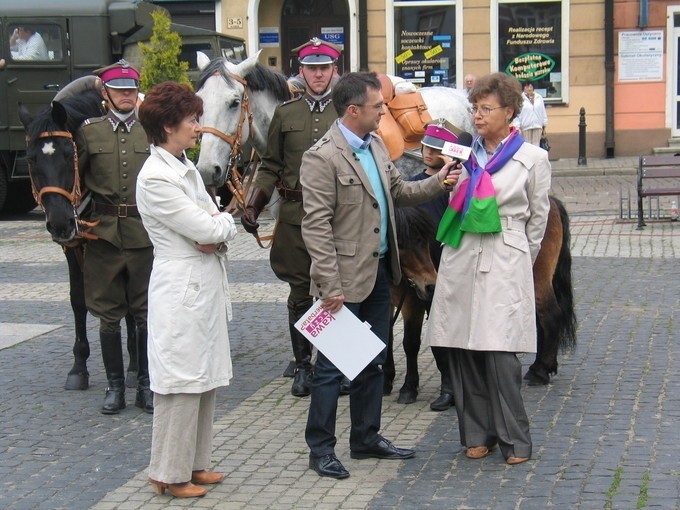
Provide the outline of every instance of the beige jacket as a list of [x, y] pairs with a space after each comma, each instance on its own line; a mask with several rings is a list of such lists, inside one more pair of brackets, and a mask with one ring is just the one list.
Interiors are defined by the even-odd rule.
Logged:
[[[338, 125], [334, 123], [327, 133], [304, 154], [300, 171], [305, 215], [302, 221], [302, 235], [311, 258], [311, 295], [322, 298], [344, 294], [346, 302], [356, 303], [366, 299], [374, 287], [378, 267], [380, 238], [380, 210], [368, 177]], [[391, 161], [386, 147], [379, 137], [374, 136], [371, 146], [381, 177], [388, 204], [389, 224], [388, 241], [389, 245], [388, 260], [394, 284], [399, 283], [401, 276], [395, 226], [394, 207], [414, 205], [425, 202], [446, 192], [436, 177], [412, 182], [402, 180], [400, 173]]]

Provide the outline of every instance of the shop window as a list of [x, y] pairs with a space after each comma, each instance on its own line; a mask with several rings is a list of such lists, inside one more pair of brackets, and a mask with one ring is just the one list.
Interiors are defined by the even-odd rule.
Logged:
[[451, 2], [434, 1], [414, 3], [394, 1], [394, 74], [420, 86], [455, 86], [456, 80], [455, 29], [455, 4]]
[[545, 98], [546, 102], [559, 103], [564, 101], [566, 96], [566, 77], [563, 71], [563, 61], [568, 67], [568, 53], [562, 35], [563, 6], [561, 1], [535, 1], [537, 2], [498, 3], [498, 70], [514, 76], [521, 81], [532, 81], [535, 90]]

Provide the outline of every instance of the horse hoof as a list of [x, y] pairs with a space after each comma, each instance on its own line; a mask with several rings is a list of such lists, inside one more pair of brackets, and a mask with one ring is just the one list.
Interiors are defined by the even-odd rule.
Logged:
[[533, 371], [531, 369], [525, 374], [524, 378], [528, 383], [529, 386], [535, 386], [546, 385], [550, 382], [550, 378], [547, 374], [543, 375]]
[[128, 371], [127, 374], [125, 382], [125, 386], [128, 388], [136, 388], [137, 386], [137, 382], [138, 376], [136, 371]]
[[293, 378], [295, 375], [296, 370], [296, 366], [295, 361], [290, 361], [283, 373], [283, 377]]
[[68, 374], [66, 382], [64, 388], [66, 390], [87, 390], [89, 386], [89, 375], [85, 374]]
[[398, 396], [397, 402], [401, 404], [411, 404], [416, 402], [417, 400], [417, 392], [409, 391], [400, 391], [399, 398]]

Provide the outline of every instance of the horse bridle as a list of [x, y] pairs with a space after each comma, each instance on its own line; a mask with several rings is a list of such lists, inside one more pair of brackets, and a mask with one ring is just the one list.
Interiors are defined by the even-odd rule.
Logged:
[[82, 191], [81, 191], [77, 148], [72, 134], [67, 131], [44, 131], [33, 137], [26, 136], [26, 142], [29, 143], [33, 140], [56, 137], [68, 138], [71, 142], [73, 149], [73, 159], [74, 181], [71, 191], [65, 189], [57, 186], [47, 186], [37, 189], [34, 180], [32, 171], [32, 166], [29, 161], [29, 176], [33, 197], [37, 204], [45, 211], [42, 201], [42, 197], [48, 193], [55, 193], [63, 196], [68, 199], [73, 208], [74, 216], [76, 220], [76, 237], [90, 239], [96, 239], [98, 238], [85, 230], [81, 230], [81, 226], [91, 228], [97, 225], [99, 221], [93, 222], [89, 222], [79, 219], [78, 207], [80, 206], [82, 199]]
[[[241, 109], [239, 118], [236, 129], [233, 135], [229, 135], [213, 127], [202, 126], [202, 132], [213, 134], [231, 146], [227, 167], [226, 182], [227, 187], [237, 200], [238, 204], [245, 210], [245, 195], [242, 184], [242, 176], [238, 170], [237, 166], [242, 159], [242, 146], [243, 142], [242, 137], [243, 127], [247, 118], [249, 130], [249, 137], [252, 136], [253, 120], [253, 115], [250, 110], [248, 93], [247, 92], [248, 84], [246, 80], [229, 72], [229, 76], [243, 85], [244, 89], [241, 99]], [[223, 76], [218, 71], [213, 76]]]
[[[228, 135], [213, 127], [202, 126], [202, 132], [213, 134], [231, 146], [227, 167], [225, 182], [226, 186], [236, 199], [238, 206], [246, 213], [246, 199], [252, 179], [248, 182], [245, 190], [243, 186], [243, 176], [238, 169], [238, 163], [243, 159], [242, 145], [243, 129], [246, 119], [248, 120], [249, 138], [252, 138], [253, 128], [253, 114], [250, 109], [249, 97], [247, 92], [248, 84], [246, 80], [232, 73], [228, 73], [230, 77], [242, 84], [244, 89], [241, 99], [241, 110], [236, 129], [233, 135]], [[273, 234], [266, 236], [260, 236], [257, 231], [253, 234], [260, 248], [269, 248], [273, 239]], [[257, 164], [257, 154], [253, 148], [249, 164]], [[225, 78], [219, 71], [212, 75]], [[262, 241], [270, 241], [266, 247]]]

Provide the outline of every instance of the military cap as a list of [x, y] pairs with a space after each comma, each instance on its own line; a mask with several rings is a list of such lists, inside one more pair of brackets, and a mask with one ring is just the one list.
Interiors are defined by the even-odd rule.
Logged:
[[342, 47], [315, 37], [309, 41], [302, 45], [292, 50], [292, 53], [297, 55], [300, 64], [309, 65], [316, 65], [333, 64], [337, 61], [342, 51]]
[[457, 143], [458, 138], [453, 132], [439, 124], [429, 124], [426, 128], [421, 144], [437, 150], [442, 150], [445, 142]]
[[101, 79], [103, 84], [107, 87], [115, 89], [126, 89], [139, 88], [140, 75], [138, 70], [126, 61], [122, 59], [111, 65], [93, 71], [93, 74], [97, 76]]

